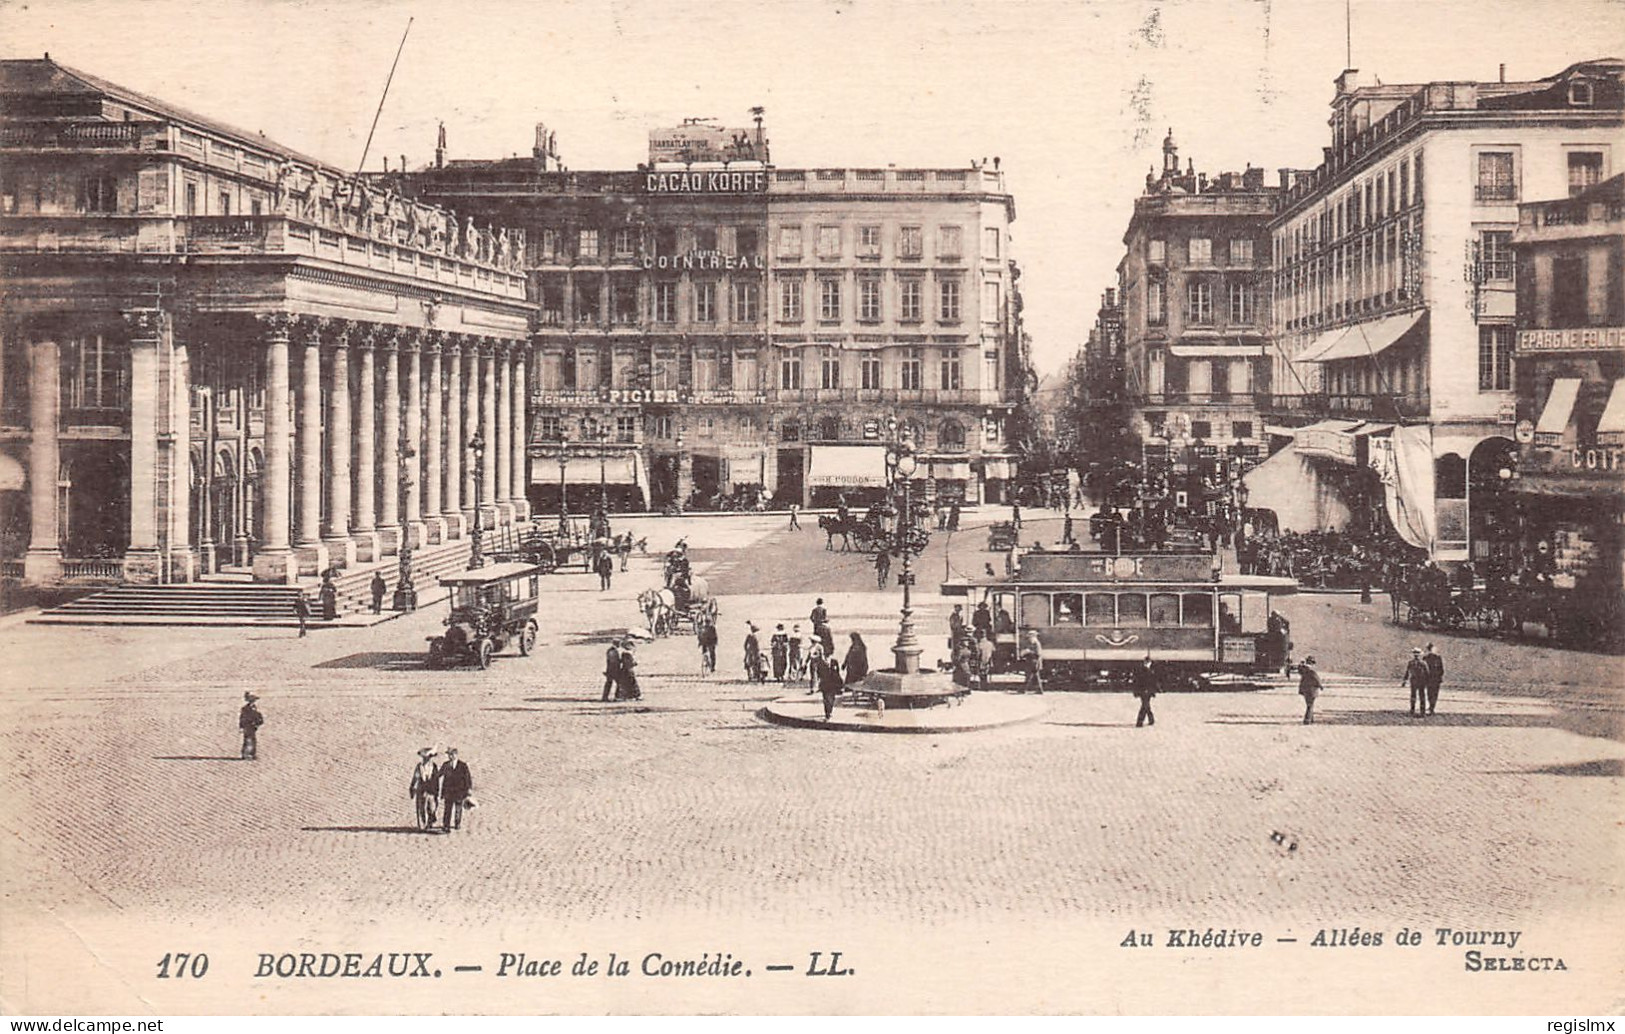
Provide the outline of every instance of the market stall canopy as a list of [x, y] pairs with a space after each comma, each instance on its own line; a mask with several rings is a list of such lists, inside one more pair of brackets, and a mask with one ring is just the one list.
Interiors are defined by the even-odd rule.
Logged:
[[1360, 323], [1344, 329], [1333, 339], [1322, 346], [1323, 339], [1317, 339], [1316, 349], [1297, 358], [1296, 362], [1325, 362], [1377, 355], [1396, 344], [1420, 324], [1426, 313], [1416, 312], [1386, 317], [1372, 322]]
[[1549, 396], [1535, 427], [1535, 445], [1552, 447], [1560, 445], [1569, 424], [1582, 382], [1581, 378], [1557, 378], [1553, 382]]
[[814, 487], [884, 487], [886, 483], [885, 450], [879, 446], [814, 445], [811, 449], [808, 483]]

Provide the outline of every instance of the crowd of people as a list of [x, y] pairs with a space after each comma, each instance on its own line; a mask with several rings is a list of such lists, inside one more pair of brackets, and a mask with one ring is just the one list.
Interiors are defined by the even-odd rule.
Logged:
[[[824, 598], [817, 598], [808, 616], [811, 636], [804, 635], [800, 624], [792, 622], [788, 632], [784, 623], [777, 623], [764, 651], [759, 626], [749, 621], [743, 643], [743, 667], [747, 681], [758, 683], [774, 681], [786, 686], [794, 686], [806, 681], [808, 693], [822, 693], [825, 721], [831, 717], [835, 703], [846, 687], [861, 681], [870, 671], [866, 645], [860, 633], [851, 631], [844, 657], [839, 659]], [[714, 630], [710, 633], [713, 638], [710, 657], [706, 659], [706, 636], [699, 632], [703, 666], [709, 664], [706, 670], [714, 670]]]

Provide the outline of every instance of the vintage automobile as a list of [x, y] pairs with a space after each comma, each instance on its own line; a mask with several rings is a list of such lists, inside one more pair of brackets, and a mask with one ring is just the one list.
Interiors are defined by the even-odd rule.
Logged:
[[446, 575], [439, 582], [450, 590], [450, 611], [445, 634], [429, 637], [427, 667], [435, 669], [472, 661], [484, 670], [489, 664], [492, 654], [504, 650], [510, 641], [516, 642], [522, 655], [531, 654], [539, 628], [535, 619], [538, 602], [540, 566], [528, 563], [506, 562]]
[[987, 550], [997, 552], [1006, 552], [1019, 541], [1019, 535], [1014, 522], [994, 522], [989, 529], [987, 541]]

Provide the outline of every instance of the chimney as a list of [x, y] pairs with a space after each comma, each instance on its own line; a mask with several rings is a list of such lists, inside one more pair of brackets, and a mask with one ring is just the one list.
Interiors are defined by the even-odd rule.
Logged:
[[1345, 69], [1335, 81], [1336, 87], [1336, 93], [1339, 97], [1353, 92], [1361, 86], [1359, 69]]
[[439, 169], [444, 167], [446, 147], [446, 133], [444, 123], [440, 122], [438, 127], [436, 148], [435, 149], [435, 168]]
[[1264, 189], [1264, 169], [1249, 167], [1242, 175], [1242, 187], [1246, 190], [1256, 191]]
[[1499, 64], [1499, 83], [1506, 83], [1506, 65], [1504, 62]]

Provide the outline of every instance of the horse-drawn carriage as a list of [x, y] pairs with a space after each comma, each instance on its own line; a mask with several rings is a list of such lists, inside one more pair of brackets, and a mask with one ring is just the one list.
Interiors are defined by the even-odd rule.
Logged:
[[568, 520], [561, 526], [556, 518], [549, 520], [537, 516], [530, 524], [502, 529], [499, 537], [485, 548], [485, 556], [499, 562], [525, 563], [538, 567], [542, 573], [568, 568], [590, 571], [594, 552], [588, 531], [579, 520]]
[[532, 564], [507, 562], [442, 576], [439, 583], [450, 590], [450, 615], [445, 620], [446, 632], [428, 638], [427, 667], [437, 669], [471, 661], [481, 669], [488, 668], [491, 656], [514, 641], [522, 655], [528, 655], [534, 647], [538, 629], [536, 619], [541, 568]]
[[651, 634], [661, 636], [684, 632], [692, 632], [702, 625], [715, 624], [719, 615], [719, 603], [711, 596], [707, 579], [693, 575], [686, 549], [680, 548], [668, 553], [664, 566], [665, 588], [645, 590], [638, 595], [638, 603]]

